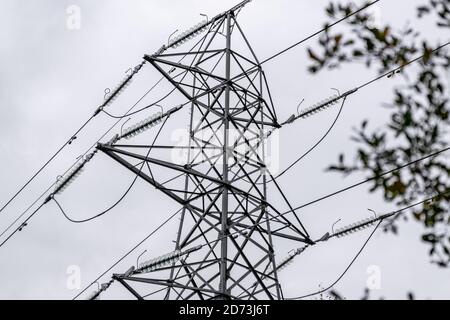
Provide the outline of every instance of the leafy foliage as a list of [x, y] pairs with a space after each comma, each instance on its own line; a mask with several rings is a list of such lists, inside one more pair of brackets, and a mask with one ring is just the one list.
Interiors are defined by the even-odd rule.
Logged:
[[[449, 109], [449, 90], [447, 81], [450, 65], [450, 55], [446, 49], [432, 52], [439, 44], [432, 44], [422, 38], [420, 33], [412, 27], [408, 26], [400, 30], [395, 30], [389, 25], [376, 25], [372, 16], [365, 10], [346, 20], [345, 30], [332, 33], [329, 28], [318, 41], [318, 50], [308, 49], [308, 54], [311, 64], [307, 69], [314, 74], [326, 69], [330, 70], [352, 63], [362, 63], [369, 68], [373, 68], [380, 74], [401, 66], [423, 53], [424, 57], [419, 63], [419, 71], [410, 72], [405, 69], [398, 74], [392, 74], [388, 77], [401, 77], [402, 85], [394, 88], [392, 101], [385, 105], [390, 114], [390, 120], [381, 128], [371, 130], [368, 120], [363, 121], [355, 130], [351, 139], [357, 144], [356, 152], [353, 160], [349, 162], [342, 153], [339, 157], [337, 163], [327, 169], [347, 175], [357, 172], [377, 177], [370, 189], [371, 192], [382, 191], [385, 200], [401, 206], [406, 206], [422, 199], [442, 194], [419, 209], [412, 209], [412, 217], [425, 228], [421, 239], [429, 245], [431, 261], [442, 267], [450, 267], [450, 204], [450, 165], [448, 154], [442, 154], [381, 178], [380, 173], [443, 149], [449, 142], [448, 128], [450, 124]], [[450, 27], [450, 0], [432, 0], [417, 9], [417, 18], [435, 17], [437, 27], [446, 29]], [[326, 9], [327, 16], [334, 20], [347, 15], [358, 8], [352, 3], [344, 5], [332, 2]], [[410, 214], [401, 214], [386, 225], [385, 231], [397, 233], [399, 218], [407, 219]]]
[[426, 14], [435, 13], [437, 17], [437, 21], [436, 23], [438, 27], [450, 28], [450, 5], [449, 1], [443, 0], [430, 0], [428, 4], [423, 6], [418, 7], [418, 17], [421, 18]]

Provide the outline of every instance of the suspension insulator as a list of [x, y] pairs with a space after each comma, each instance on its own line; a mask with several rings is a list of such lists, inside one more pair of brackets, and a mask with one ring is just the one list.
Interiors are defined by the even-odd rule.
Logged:
[[78, 163], [64, 176], [60, 178], [57, 182], [53, 193], [54, 195], [59, 194], [65, 191], [69, 186], [71, 184], [80, 176], [83, 171], [85, 166], [95, 155], [98, 151], [97, 149], [87, 155]]
[[172, 48], [176, 48], [180, 46], [186, 42], [192, 39], [206, 30], [209, 24], [209, 22], [205, 20], [191, 28], [182, 33], [178, 36], [173, 39], [169, 42], [168, 47]]
[[391, 212], [390, 214], [386, 214], [378, 217], [365, 219], [354, 223], [350, 225], [338, 229], [334, 232], [333, 236], [340, 238], [365, 229], [371, 226], [377, 222], [383, 220], [392, 216], [393, 215]]
[[175, 250], [175, 251], [165, 255], [149, 260], [140, 264], [136, 270], [132, 273], [138, 274], [139, 273], [148, 273], [165, 267], [173, 264], [180, 260], [184, 256], [199, 250], [203, 247], [201, 245], [196, 247], [182, 251], [183, 250]]

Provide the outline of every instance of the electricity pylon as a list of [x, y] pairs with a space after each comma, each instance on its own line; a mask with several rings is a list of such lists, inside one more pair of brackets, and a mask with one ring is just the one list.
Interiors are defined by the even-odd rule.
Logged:
[[[97, 148], [181, 205], [180, 220], [174, 253], [146, 263], [123, 274], [117, 274], [113, 276], [139, 300], [144, 297], [137, 287], [160, 289], [165, 299], [282, 299], [282, 292], [277, 273], [279, 266], [275, 260], [274, 241], [281, 239], [308, 244], [312, 242], [306, 230], [294, 212], [282, 214], [268, 201], [266, 178], [270, 175], [267, 163], [266, 141], [271, 132], [279, 127], [266, 79], [260, 64], [235, 15], [249, 0], [242, 4], [187, 32], [154, 54], [145, 56], [145, 60], [161, 73], [187, 101], [162, 116], [167, 120], [171, 113], [184, 108], [190, 108], [189, 143], [182, 146], [136, 145], [101, 144]], [[174, 50], [208, 25], [207, 33], [197, 48], [189, 52]], [[186, 158], [184, 163], [166, 159], [160, 154], [165, 150], [186, 150]], [[234, 50], [234, 43], [240, 42], [245, 49], [239, 53]], [[174, 49], [166, 54], [168, 48]], [[140, 168], [136, 162], [143, 163]], [[168, 174], [174, 177], [168, 180]]]

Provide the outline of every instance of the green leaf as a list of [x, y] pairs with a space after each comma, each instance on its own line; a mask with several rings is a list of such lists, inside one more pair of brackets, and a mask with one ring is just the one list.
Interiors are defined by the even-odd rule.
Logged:
[[364, 56], [364, 54], [361, 50], [355, 49], [353, 52], [353, 56], [355, 57], [359, 57]]
[[321, 59], [313, 52], [311, 48], [308, 48], [308, 54], [311, 59], [318, 62], [318, 63], [322, 64], [324, 63], [322, 59]]
[[343, 43], [343, 46], [349, 46], [354, 44], [355, 42], [355, 41], [351, 39], [346, 41]]

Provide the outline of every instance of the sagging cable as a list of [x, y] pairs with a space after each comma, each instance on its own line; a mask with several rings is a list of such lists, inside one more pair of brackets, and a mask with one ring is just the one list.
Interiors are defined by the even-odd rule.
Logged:
[[314, 115], [331, 107], [339, 103], [339, 101], [354, 93], [359, 89], [355, 88], [346, 92], [342, 94], [336, 94], [302, 111], [297, 115], [293, 115], [281, 125], [290, 124], [297, 120], [301, 118], [304, 119], [310, 116]]
[[59, 194], [65, 191], [70, 184], [80, 176], [83, 171], [85, 166], [95, 155], [98, 151], [97, 149], [96, 149], [82, 158], [82, 160], [77, 164], [64, 176], [60, 177], [55, 185], [55, 188], [53, 192], [53, 195]]
[[166, 266], [172, 265], [174, 263], [178, 261], [183, 257], [193, 252], [200, 250], [202, 248], [202, 244], [193, 248], [188, 249], [184, 250], [176, 250], [168, 254], [155, 258], [139, 264], [138, 268], [132, 272], [135, 274], [149, 273], [162, 268]]

